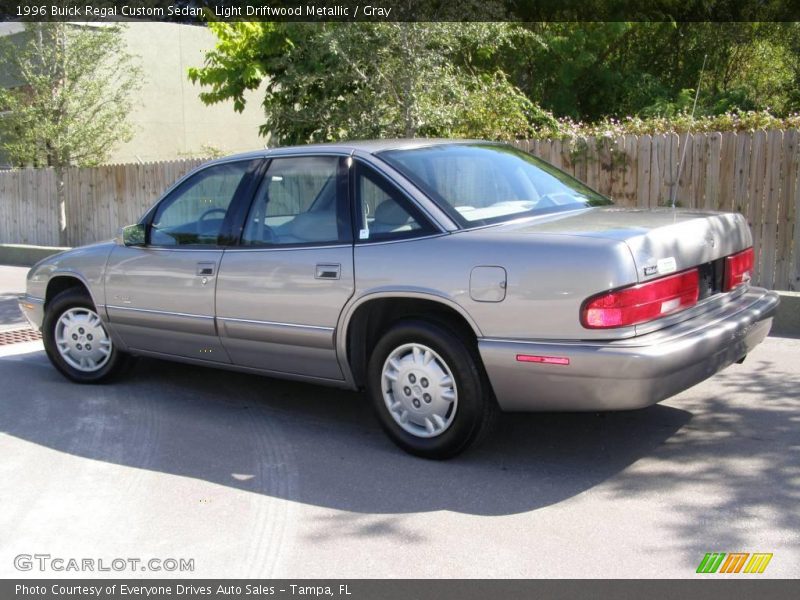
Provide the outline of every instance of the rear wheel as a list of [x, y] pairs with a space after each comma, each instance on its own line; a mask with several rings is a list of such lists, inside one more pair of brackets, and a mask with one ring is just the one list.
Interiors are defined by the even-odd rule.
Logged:
[[87, 294], [81, 290], [69, 289], [57, 295], [49, 304], [45, 316], [42, 329], [46, 353], [53, 364], [63, 375], [76, 382], [85, 383], [94, 383], [106, 381], [124, 372], [131, 363], [132, 357], [116, 348], [111, 337]]
[[385, 333], [375, 347], [368, 365], [368, 390], [382, 427], [396, 444], [409, 453], [428, 458], [443, 459], [455, 456], [470, 446], [490, 424], [495, 406], [481, 369], [477, 354], [468, 340], [452, 331], [443, 323], [414, 320], [405, 320], [396, 324]]

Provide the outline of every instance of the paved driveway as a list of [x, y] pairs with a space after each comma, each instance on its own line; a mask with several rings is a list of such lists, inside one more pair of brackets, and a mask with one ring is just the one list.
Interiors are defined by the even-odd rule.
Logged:
[[25, 291], [25, 279], [28, 268], [4, 266], [0, 265], [0, 332], [8, 330], [18, 329], [27, 326], [27, 323], [19, 310], [17, 303], [17, 296]]
[[412, 458], [395, 449], [382, 434], [361, 395], [307, 385], [143, 359], [126, 380], [110, 386], [79, 386], [66, 382], [48, 363], [39, 341], [0, 347], [0, 577], [18, 576], [12, 561], [20, 553], [45, 553], [62, 558], [193, 558], [196, 577], [692, 577], [705, 552], [770, 552], [775, 555], [762, 577], [799, 577], [800, 568], [800, 340], [769, 338], [747, 361], [658, 406], [623, 414], [504, 415], [494, 436], [482, 446], [452, 461], [439, 463]]

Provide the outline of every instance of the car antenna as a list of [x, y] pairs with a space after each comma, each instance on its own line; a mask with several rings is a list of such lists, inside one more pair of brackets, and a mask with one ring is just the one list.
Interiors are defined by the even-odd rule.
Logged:
[[[707, 58], [707, 54], [706, 53], [702, 64], [692, 110], [688, 129], [686, 134], [687, 138], [686, 142], [688, 142], [688, 136], [691, 135], [691, 129], [694, 122], [694, 117], [705, 67]], [[689, 143], [684, 143], [680, 160], [676, 179], [672, 186], [671, 195], [671, 208], [675, 210], [676, 202], [677, 187], [682, 173], [682, 169], [688, 144]]]

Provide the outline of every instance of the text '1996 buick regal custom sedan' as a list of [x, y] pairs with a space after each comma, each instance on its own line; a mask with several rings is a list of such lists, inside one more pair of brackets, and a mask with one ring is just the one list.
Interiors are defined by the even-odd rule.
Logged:
[[752, 236], [742, 215], [672, 209], [624, 209], [537, 158], [502, 144], [463, 141], [397, 140], [271, 149], [209, 162], [180, 180], [134, 225], [124, 228], [120, 239], [77, 248], [42, 261], [31, 269], [22, 306], [30, 322], [42, 329], [46, 351], [54, 366], [72, 381], [94, 384], [120, 374], [134, 355], [148, 356], [367, 390], [382, 427], [398, 446], [422, 457], [445, 458], [463, 451], [486, 429], [494, 411], [594, 411], [634, 409], [660, 402], [740, 360], [768, 334], [778, 295], [749, 285], [753, 264]]

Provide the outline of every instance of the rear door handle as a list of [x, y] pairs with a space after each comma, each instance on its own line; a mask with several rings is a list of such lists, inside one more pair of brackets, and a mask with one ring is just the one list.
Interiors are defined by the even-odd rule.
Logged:
[[336, 280], [340, 279], [341, 273], [341, 264], [317, 264], [316, 266], [315, 279], [331, 279]]
[[197, 269], [196, 274], [199, 276], [213, 276], [215, 268], [215, 263], [211, 262], [201, 262], [197, 264]]

